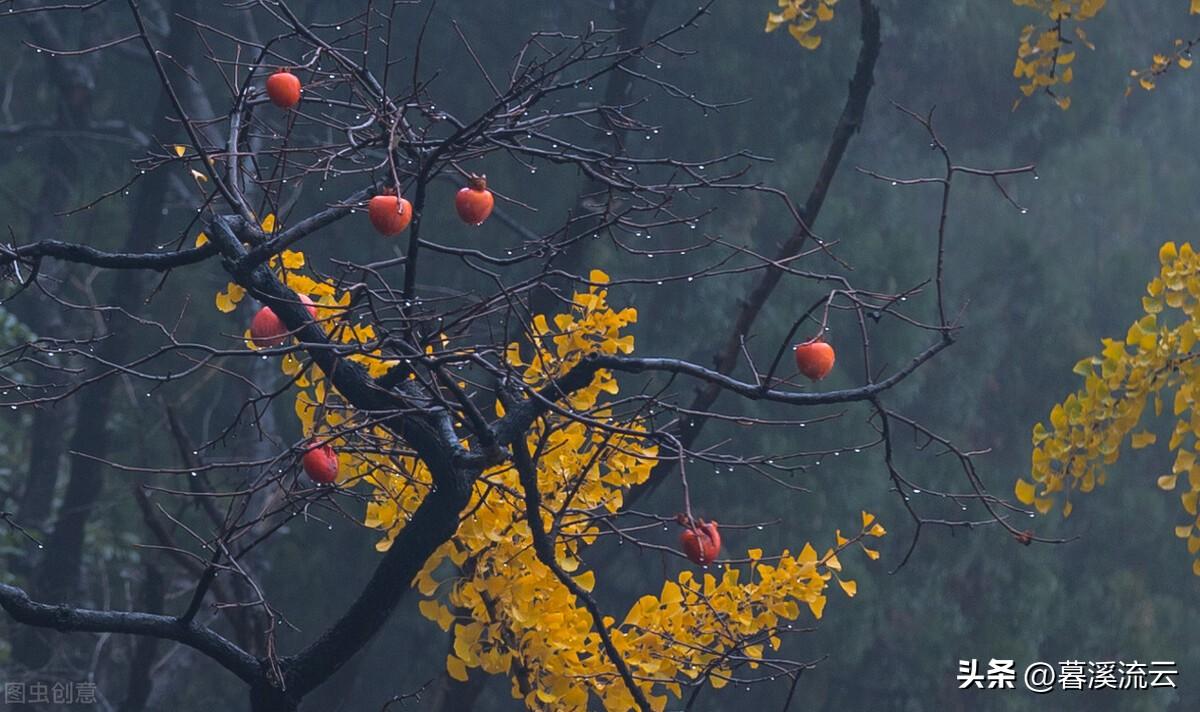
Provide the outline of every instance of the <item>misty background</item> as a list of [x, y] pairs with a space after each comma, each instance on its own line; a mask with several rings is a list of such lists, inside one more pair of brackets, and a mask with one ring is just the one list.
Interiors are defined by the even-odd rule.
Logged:
[[[919, 126], [890, 106], [893, 101], [923, 114], [935, 106], [936, 129], [959, 163], [992, 168], [1037, 163], [1039, 178], [1005, 181], [1023, 214], [983, 179], [957, 181], [948, 224], [947, 283], [950, 305], [965, 307], [960, 339], [885, 400], [967, 448], [992, 450], [976, 463], [991, 492], [1009, 498], [1015, 479], [1028, 472], [1031, 427], [1077, 385], [1070, 367], [1136, 318], [1162, 242], [1191, 240], [1196, 220], [1198, 77], [1174, 72], [1153, 91], [1124, 96], [1128, 73], [1177, 37], [1200, 34], [1181, 3], [1112, 3], [1087, 29], [1096, 51], [1079, 50], [1069, 112], [1036, 97], [1011, 110], [1019, 91], [1011, 73], [1019, 31], [1037, 16], [1010, 3], [881, 1], [883, 46], [863, 130], [852, 142], [815, 228], [854, 266], [856, 286], [898, 291], [931, 275], [939, 193], [935, 186], [895, 187], [854, 171], [856, 166], [902, 177], [937, 176], [941, 168]], [[952, 530], [926, 526], [908, 564], [891, 574], [911, 544], [913, 527], [891, 486], [878, 449], [823, 458], [793, 480], [809, 492], [785, 492], [748, 473], [689, 470], [697, 513], [723, 521], [779, 523], [724, 535], [727, 551], [830, 546], [834, 529], [854, 530], [861, 509], [876, 513], [889, 532], [876, 563], [851, 553], [841, 558], [859, 593], [853, 600], [834, 590], [817, 631], [789, 639], [786, 656], [823, 661], [801, 678], [798, 701], [804, 709], [875, 710], [1189, 709], [1200, 657], [1187, 617], [1200, 592], [1185, 546], [1171, 531], [1183, 516], [1176, 498], [1153, 484], [1170, 465], [1163, 447], [1125, 453], [1104, 487], [1078, 499], [1070, 520], [1057, 512], [1027, 522], [1039, 535], [1072, 539], [1067, 544], [1024, 547], [996, 527]], [[725, 2], [674, 44], [695, 54], [661, 66], [662, 78], [713, 102], [745, 102], [713, 112], [658, 94], [633, 112], [660, 130], [630, 137], [634, 152], [704, 156], [744, 149], [774, 159], [755, 167], [753, 177], [804, 198], [842, 106], [858, 47], [858, 5], [840, 2], [818, 51], [804, 51], [784, 33], [762, 33], [771, 2]], [[129, 227], [127, 211], [114, 200], [68, 218], [46, 218], [122, 183], [140, 149], [112, 134], [0, 132], [0, 216], [21, 240], [52, 237], [111, 247]], [[449, 24], [456, 20], [488, 66], [505, 67], [529, 31], [615, 25], [608, 3], [540, 1], [515, 3], [440, 2], [434, 10], [422, 61], [438, 72], [432, 93], [464, 115], [489, 97]], [[376, 533], [346, 522], [297, 522], [271, 544], [259, 562], [266, 591], [303, 633], [283, 635], [282, 646], [300, 645], [349, 603], [374, 568]], [[303, 709], [370, 710], [441, 675], [448, 637], [417, 612], [417, 596], [408, 596], [380, 636]], [[638, 306], [637, 354], [675, 353], [708, 364], [737, 310], [733, 281], [704, 281], [613, 289], [611, 303]], [[1033, 661], [1172, 660], [1178, 665], [1180, 690], [1028, 693], [1018, 689], [967, 694], [957, 689], [958, 659], [1014, 658], [1019, 670]], [[127, 474], [110, 470], [101, 505], [89, 522], [85, 602], [129, 609], [149, 552]], [[109, 457], [124, 463], [179, 462], [158, 394], [147, 399], [144, 386], [122, 383], [112, 390]], [[0, 123], [13, 126], [52, 112], [55, 99], [23, 23], [0, 20]], [[214, 664], [180, 647], [161, 665], [151, 709], [244, 709], [244, 691]], [[152, 68], [136, 52], [104, 54], [88, 111], [148, 132], [156, 119], [145, 93], [156, 86]], [[180, 327], [180, 339], [232, 343], [230, 321], [210, 305], [227, 278], [216, 269], [179, 270], [152, 307], [158, 315], [178, 314], [184, 294], [194, 301]], [[769, 254], [792, 230], [788, 216], [764, 196], [715, 200], [700, 229]], [[701, 444], [732, 438], [742, 452], [784, 452], [872, 440], [859, 411], [819, 428], [745, 430], [711, 423]], [[587, 550], [601, 602], [615, 612], [647, 590], [648, 577], [680, 567], [652, 553], [605, 545]], [[64, 450], [48, 461], [32, 451], [32, 413], [0, 413], [0, 510], [15, 510], [33, 474], [68, 467]], [[530, 225], [560, 223], [582, 184], [550, 169], [535, 174], [499, 161], [486, 167], [490, 183], [537, 203]], [[247, 396], [224, 380], [219, 388], [180, 389], [169, 397], [195, 441], [203, 441]], [[361, 260], [391, 254], [362, 221], [349, 219], [304, 242], [305, 252], [318, 264], [352, 248]], [[757, 338], [775, 343], [818, 295], [809, 284], [783, 282], [755, 327]], [[601, 250], [590, 261], [616, 278], [698, 269], [707, 255], [672, 257], [668, 267]], [[904, 455], [907, 474], [929, 487], [964, 490], [957, 464], [928, 452]], [[775, 708], [788, 690], [779, 683], [704, 695], [702, 709]], [[16, 532], [0, 532], [3, 579], [18, 582], [41, 552]], [[72, 635], [57, 639], [81, 658], [130, 655], [130, 640]], [[926, 344], [929, 334], [897, 329], [890, 341], [874, 341], [894, 367]], [[53, 323], [31, 323], [0, 307], [0, 345], [53, 331]], [[495, 678], [473, 708], [478, 712], [519, 710], [506, 678]], [[192, 209], [169, 195], [162, 208], [161, 243], [188, 229]], [[678, 22], [693, 4], [658, 0], [646, 25], [651, 33]], [[680, 509], [679, 488], [668, 482], [638, 508], [668, 514]], [[300, 434], [288, 399], [279, 401], [271, 425], [286, 442]], [[11, 622], [0, 622], [0, 680], [13, 679]], [[212, 456], [253, 453], [261, 444], [249, 429]], [[848, 350], [827, 388], [847, 387], [860, 375]], [[334, 4], [297, 0], [291, 5], [319, 21], [340, 14]], [[502, 225], [490, 224], [469, 239], [519, 243]], [[80, 45], [107, 34], [103, 21], [72, 28]], [[168, 584], [168, 606], [184, 605], [191, 589]], [[78, 273], [85, 294], [114, 278]], [[450, 216], [430, 216], [429, 234], [453, 230]], [[68, 405], [57, 405], [65, 439], [75, 415]], [[471, 274], [444, 274], [444, 284], [470, 288]], [[415, 42], [416, 23], [396, 29], [399, 42]], [[448, 202], [455, 186], [446, 183], [430, 200]], [[72, 161], [69, 176], [54, 176], [66, 155]], [[154, 137], [161, 144], [184, 140], [174, 134]], [[38, 190], [50, 180], [63, 181], [62, 189]], [[313, 184], [303, 200], [322, 201]]]

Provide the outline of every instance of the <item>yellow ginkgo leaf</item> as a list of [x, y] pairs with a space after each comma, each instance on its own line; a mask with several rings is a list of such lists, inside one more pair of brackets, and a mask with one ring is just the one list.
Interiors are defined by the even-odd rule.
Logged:
[[226, 290], [218, 293], [215, 300], [217, 308], [222, 312], [227, 313], [234, 311], [245, 294], [245, 289], [236, 283], [230, 282], [227, 286]]
[[283, 250], [281, 256], [284, 267], [288, 269], [299, 269], [303, 267], [305, 263], [305, 257], [303, 253], [289, 250]]
[[453, 655], [448, 655], [446, 663], [447, 672], [450, 677], [460, 682], [466, 682], [468, 679], [468, 674], [465, 665], [462, 660]]
[[1035, 496], [1035, 489], [1034, 485], [1022, 479], [1018, 479], [1014, 489], [1015, 495], [1019, 502], [1026, 505], [1032, 504]]
[[1145, 431], [1133, 434], [1131, 439], [1133, 449], [1139, 449], [1144, 448], [1156, 442], [1157, 436], [1153, 433]]

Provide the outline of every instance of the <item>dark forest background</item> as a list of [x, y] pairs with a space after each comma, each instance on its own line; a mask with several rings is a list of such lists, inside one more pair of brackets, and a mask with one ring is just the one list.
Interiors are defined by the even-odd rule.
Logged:
[[[882, 2], [883, 48], [865, 121], [836, 179], [816, 230], [854, 258], [857, 283], [902, 288], [890, 275], [927, 274], [939, 207], [935, 187], [892, 187], [853, 170], [857, 166], [908, 177], [939, 171], [921, 129], [889, 103], [934, 113], [941, 136], [962, 162], [994, 166], [1037, 163], [1039, 178], [1012, 186], [1026, 214], [1005, 203], [985, 181], [961, 183], [949, 217], [948, 290], [967, 311], [961, 340], [891, 396], [891, 403], [968, 447], [993, 450], [978, 463], [986, 485], [1003, 496], [1028, 468], [1031, 426], [1076, 384], [1070, 366], [1138, 316], [1141, 289], [1157, 268], [1157, 248], [1165, 240], [1189, 241], [1196, 229], [1198, 77], [1182, 73], [1124, 98], [1129, 68], [1146, 65], [1153, 49], [1200, 27], [1180, 3], [1113, 3], [1088, 29], [1098, 48], [1079, 55], [1069, 112], [1035, 98], [1012, 110], [1018, 90], [1011, 73], [1018, 32], [1032, 14], [1008, 2]], [[1073, 539], [1065, 545], [1023, 547], [999, 529], [926, 529], [908, 565], [890, 575], [911, 542], [912, 530], [876, 450], [827, 458], [801, 477], [809, 492], [786, 494], [737, 473], [696, 470], [691, 492], [701, 513], [726, 521], [780, 520], [778, 525], [726, 535], [730, 551], [825, 542], [866, 508], [889, 528], [880, 562], [846, 561], [860, 589], [852, 601], [835, 592], [817, 630], [789, 642], [793, 658], [826, 658], [800, 682], [802, 708], [836, 710], [1192, 709], [1200, 659], [1189, 617], [1200, 593], [1184, 544], [1170, 535], [1180, 507], [1153, 482], [1170, 465], [1162, 453], [1127, 454], [1103, 489], [1080, 502], [1068, 521], [1057, 513], [1028, 523], [1040, 534]], [[746, 102], [707, 114], [688, 102], [657, 96], [636, 112], [660, 131], [630, 138], [649, 151], [690, 155], [741, 148], [775, 159], [755, 170], [761, 180], [793, 192], [807, 189], [839, 112], [858, 47], [856, 5], [841, 2], [818, 51], [805, 51], [783, 33], [763, 34], [764, 18], [774, 4], [729, 1], [677, 42], [696, 53], [659, 70], [671, 81], [709, 100]], [[136, 51], [104, 53], [82, 111], [91, 119], [125, 122], [115, 130], [0, 131], [0, 209], [5, 231], [115, 246], [130, 227], [129, 204], [114, 200], [66, 219], [52, 215], [122, 183], [139, 148], [129, 137], [158, 131], [153, 70]], [[450, 27], [456, 21], [487, 63], [503, 66], [529, 31], [616, 24], [608, 2], [459, 2], [439, 2], [427, 35], [424, 61], [439, 71], [433, 94], [463, 112], [483, 100], [477, 74]], [[296, 522], [258, 564], [273, 601], [305, 630], [317, 630], [350, 600], [374, 566], [376, 534], [346, 522]], [[447, 639], [407, 598], [381, 635], [304, 708], [314, 710], [370, 710], [441, 675]], [[954, 682], [959, 658], [1017, 660], [1176, 660], [1180, 690], [1036, 696], [1017, 690], [964, 694]], [[164, 414], [167, 399], [196, 442], [210, 438], [213, 418], [245, 400], [230, 384], [146, 394], [144, 386], [117, 381], [108, 392], [109, 458], [124, 462], [173, 462], [179, 457]], [[106, 489], [89, 526], [82, 576], [88, 601], [129, 609], [155, 553], [133, 545], [147, 541], [130, 490], [144, 478], [108, 470]], [[728, 282], [621, 289], [612, 302], [640, 308], [636, 334], [640, 354], [669, 345], [705, 363], [736, 308]], [[52, 524], [71, 459], [66, 452], [80, 415], [63, 403], [44, 422], [60, 430], [39, 442], [32, 413], [0, 413], [0, 510], [18, 511], [33, 481], [58, 483], [49, 508], [22, 520], [35, 533]], [[55, 112], [59, 97], [22, 21], [0, 21], [0, 124], [15, 127]], [[245, 693], [225, 673], [188, 649], [162, 644], [150, 710], [243, 709]], [[791, 228], [782, 212], [743, 196], [715, 207], [704, 228], [733, 239], [784, 238]], [[602, 546], [588, 552], [606, 600], [617, 606], [642, 592], [653, 554]], [[226, 278], [213, 269], [175, 274], [171, 293], [194, 297], [181, 339], [229, 332], [228, 321], [209, 305]], [[711, 426], [705, 439], [756, 437], [759, 451], [815, 450], [822, 435], [843, 443], [873, 436], [860, 421], [848, 419], [813, 436], [795, 428], [748, 432]], [[580, 184], [499, 164], [486, 168], [492, 182], [536, 197], [548, 220], [562, 219]], [[382, 240], [355, 239], [365, 222], [344, 221], [304, 246], [311, 260], [334, 259], [344, 248], [388, 254]], [[16, 531], [0, 533], [0, 578], [21, 583], [34, 561], [57, 553], [38, 549]], [[786, 282], [774, 295], [756, 332], [785, 332], [814, 295]], [[787, 688], [765, 685], [709, 697], [707, 709], [773, 709]], [[130, 640], [76, 635], [57, 639], [83, 660], [131, 655]], [[0, 345], [55, 328], [53, 317], [0, 310]], [[953, 464], [925, 456], [908, 464], [926, 485], [955, 487], [963, 477]], [[185, 230], [194, 215], [169, 191], [161, 203], [161, 240]], [[592, 264], [619, 278], [651, 273], [655, 266], [600, 252]], [[516, 710], [507, 679], [491, 680], [473, 710]], [[107, 35], [104, 14], [65, 23], [74, 44]], [[0, 621], [0, 678], [15, 679], [13, 627]], [[676, 22], [688, 3], [658, 0], [647, 26]], [[295, 0], [293, 7], [317, 21], [340, 14], [335, 3]], [[263, 446], [248, 430], [212, 457], [246, 455]], [[671, 513], [678, 508], [678, 492], [667, 486], [639, 506]], [[269, 425], [291, 441], [299, 429], [284, 400]], [[896, 354], [918, 351], [923, 335], [896, 331]], [[516, 238], [496, 224], [472, 238], [502, 243]], [[102, 295], [119, 276], [105, 275], [80, 286]], [[444, 283], [469, 288], [472, 275], [446, 273]], [[415, 24], [396, 28], [401, 44], [414, 41]], [[88, 667], [42, 674], [80, 680]], [[189, 593], [166, 582], [168, 606]], [[830, 378], [834, 388], [858, 372], [849, 367]], [[101, 692], [125, 681], [97, 679]], [[161, 315], [180, 307], [163, 300]]]

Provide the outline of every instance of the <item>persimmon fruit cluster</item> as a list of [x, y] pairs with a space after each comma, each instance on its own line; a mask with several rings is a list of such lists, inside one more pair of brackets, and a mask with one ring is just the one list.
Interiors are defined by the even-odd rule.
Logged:
[[[394, 190], [388, 189], [370, 199], [368, 203], [368, 218], [376, 231], [385, 236], [395, 236], [407, 229], [413, 218], [413, 208], [410, 201], [396, 194]], [[468, 185], [459, 190], [455, 198], [456, 211], [463, 222], [473, 226], [481, 225], [490, 215], [494, 206], [494, 196], [487, 186], [486, 176], [472, 175], [468, 180]]]

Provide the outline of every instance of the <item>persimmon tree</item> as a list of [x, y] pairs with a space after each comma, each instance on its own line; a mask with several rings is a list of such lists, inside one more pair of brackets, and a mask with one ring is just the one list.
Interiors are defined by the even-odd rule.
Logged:
[[[941, 195], [926, 246], [929, 269], [900, 290], [856, 285], [840, 241], [813, 228], [848, 144], [863, 121], [880, 45], [880, 17], [871, 0], [858, 3], [861, 50], [823, 161], [803, 202], [755, 177], [760, 156], [731, 147], [684, 157], [634, 151], [613, 136], [671, 130], [639, 118], [643, 101], [678, 102], [697, 111], [733, 110], [647, 70], [689, 55], [676, 46], [707, 14], [708, 4], [679, 15], [638, 42], [598, 26], [532, 32], [505, 67], [485, 66], [467, 34], [415, 2], [361, 2], [335, 23], [305, 20], [286, 2], [262, 0], [233, 7], [177, 6], [168, 37], [194, 39], [168, 52], [142, 1], [14, 8], [9, 19], [49, 28], [60, 18], [112, 13], [112, 37], [79, 48], [55, 40], [30, 43], [48, 62], [75, 63], [137, 46], [163, 98], [164, 119], [120, 188], [102, 192], [80, 210], [120, 202], [140, 181], [171, 175], [191, 218], [123, 249], [100, 246], [82, 236], [16, 235], [0, 249], [9, 305], [32, 299], [62, 318], [2, 354], [5, 409], [40, 412], [117, 381], [168, 394], [226, 379], [249, 393], [238, 409], [216, 413], [220, 436], [197, 444], [172, 420], [179, 460], [140, 464], [78, 449], [73, 456], [115, 476], [156, 478], [134, 490], [149, 542], [188, 579], [191, 591], [178, 612], [132, 611], [86, 605], [78, 561], [102, 472], [68, 482], [67, 500], [46, 541], [41, 565], [55, 576], [0, 584], [0, 604], [20, 626], [175, 641], [213, 660], [245, 684], [254, 711], [292, 710], [363, 649], [415, 587], [419, 611], [451, 636], [446, 673], [463, 680], [472, 668], [511, 679], [512, 693], [531, 709], [663, 710], [674, 701], [692, 707], [703, 690], [784, 680], [790, 701], [808, 662], [786, 656], [787, 639], [823, 615], [831, 588], [855, 596], [854, 568], [879, 555], [874, 542], [887, 532], [872, 514], [779, 551], [726, 548], [698, 569], [662, 530], [686, 531], [721, 513], [692, 511], [687, 469], [699, 463], [733, 469], [762, 486], [789, 491], [788, 477], [826, 456], [864, 448], [881, 450], [886, 480], [911, 516], [910, 556], [923, 528], [995, 524], [1019, 535], [1007, 518], [1018, 508], [982, 487], [973, 453], [887, 404], [887, 395], [953, 343], [959, 327], [945, 278], [946, 216], [957, 180], [984, 179], [1019, 210], [1006, 185], [1033, 167], [989, 169], [958, 164], [938, 134], [931, 113], [903, 112], [940, 161], [936, 176], [908, 178], [862, 168], [862, 177]], [[352, 603], [298, 651], [280, 650], [276, 634], [287, 618], [255, 575], [253, 561], [296, 520], [342, 517], [379, 532], [377, 568]], [[629, 301], [662, 285], [750, 279], [736, 313], [712, 326], [721, 345], [709, 367], [684, 354], [647, 355], [635, 349], [639, 332], [671, 317]], [[588, 549], [605, 540], [621, 542], [632, 567], [664, 553], [680, 563], [625, 610], [606, 610], [596, 593], [605, 583]], [[791, 234], [736, 242], [709, 228], [714, 203], [755, 199], [790, 216]], [[477, 70], [472, 111], [437, 96], [436, 66], [421, 45], [434, 32], [456, 33], [463, 61]], [[712, 421], [807, 433], [796, 452], [773, 454], [700, 438]], [[910, 436], [918, 449], [949, 453], [962, 466], [962, 489], [934, 492], [906, 474], [899, 453]], [[837, 346], [842, 388], [799, 379], [789, 351], [819, 338]], [[785, 334], [755, 331], [760, 311], [785, 279], [810, 300]], [[587, 180], [577, 205], [554, 209], [512, 177], [540, 172]], [[488, 171], [495, 212], [473, 208], [465, 225], [437, 186], [478, 188]], [[884, 325], [922, 333], [927, 345], [911, 355], [880, 354], [871, 337]], [[871, 444], [829, 442], [820, 425], [855, 412], [877, 433]], [[253, 457], [210, 459], [209, 454], [247, 428], [275, 447]], [[182, 338], [178, 327], [193, 302], [213, 306], [223, 320], [201, 339]], [[335, 482], [316, 482], [300, 474], [309, 453], [337, 453]], [[114, 281], [114, 304], [77, 290], [71, 269]], [[797, 2], [767, 26], [791, 23], [801, 45], [817, 46]], [[196, 271], [220, 275], [225, 287], [205, 295], [175, 285]], [[323, 236], [348, 223], [356, 226], [328, 260], [313, 259]], [[301, 436], [284, 442], [270, 423], [282, 409], [295, 414]], [[150, 284], [172, 316], [157, 314], [127, 287]], [[385, 194], [397, 220], [368, 219], [368, 201]], [[391, 241], [392, 256], [372, 260], [355, 241]], [[82, 406], [75, 427], [104, 431], [105, 418]], [[595, 100], [595, 83], [621, 82], [617, 100]], [[398, 48], [395, 27], [420, 26], [415, 45]], [[670, 509], [635, 508], [655, 488]], [[754, 532], [758, 523], [720, 521], [721, 530]], [[931, 495], [927, 513], [907, 495], [923, 489]], [[831, 20], [832, 2], [813, 3], [818, 20]], [[8, 520], [33, 543], [41, 540], [16, 517]], [[34, 638], [25, 638], [25, 661], [36, 665]], [[563, 267], [602, 260], [609, 271]], [[757, 412], [768, 407], [791, 413], [782, 420]]]

